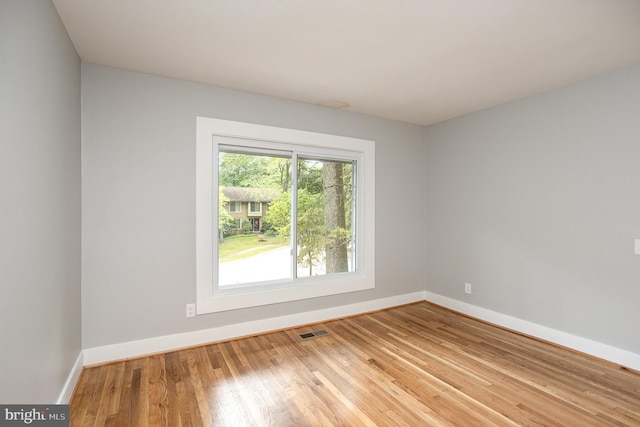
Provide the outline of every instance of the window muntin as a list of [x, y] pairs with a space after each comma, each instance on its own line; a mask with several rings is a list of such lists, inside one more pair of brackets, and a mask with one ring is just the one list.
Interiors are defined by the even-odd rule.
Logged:
[[[344, 293], [375, 288], [375, 142], [361, 139], [208, 118], [197, 117], [196, 158], [196, 251], [197, 313], [200, 314]], [[357, 219], [353, 223], [353, 239], [358, 250], [352, 252], [354, 271], [308, 277], [297, 277], [296, 281], [278, 280], [223, 287], [218, 286], [218, 263], [211, 260], [218, 260], [218, 232], [217, 228], [218, 210], [215, 206], [223, 195], [214, 191], [218, 184], [218, 167], [217, 154], [220, 147], [228, 144], [246, 151], [250, 147], [252, 152], [284, 153], [288, 156], [294, 146], [300, 158], [345, 161], [356, 161], [357, 167], [352, 215]], [[262, 208], [268, 217], [269, 208]], [[296, 227], [298, 221], [292, 221], [292, 227]], [[295, 176], [297, 167], [290, 169]], [[298, 273], [295, 267], [291, 277]], [[297, 195], [292, 193], [294, 204]], [[225, 210], [219, 210], [220, 218]], [[292, 164], [298, 164], [295, 157]]]

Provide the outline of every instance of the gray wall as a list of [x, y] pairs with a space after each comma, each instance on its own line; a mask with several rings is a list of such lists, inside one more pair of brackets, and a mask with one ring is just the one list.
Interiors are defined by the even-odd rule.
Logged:
[[0, 5], [0, 288], [2, 294], [0, 301], [0, 403], [55, 403], [73, 364], [81, 351], [80, 264], [80, 62], [51, 2], [36, 0], [1, 0]]
[[[640, 238], [640, 66], [635, 66], [550, 92], [427, 127], [425, 152], [427, 213], [426, 290], [640, 354], [640, 339], [636, 330], [640, 322], [640, 256], [633, 254], [633, 238]], [[464, 282], [473, 283], [473, 295], [463, 294]]]
[[[0, 349], [0, 402], [54, 402], [80, 350], [80, 212], [82, 216], [82, 346], [87, 348], [337, 306], [424, 290], [436, 293], [635, 352], [640, 353], [634, 329], [640, 322], [640, 257], [632, 253], [633, 238], [640, 238], [640, 199], [638, 195], [640, 147], [640, 66], [632, 67], [551, 92], [425, 128], [293, 102], [83, 63], [80, 90], [80, 63], [51, 3], [43, 1], [5, 0], [0, 5], [0, 112], [2, 143], [0, 147], [0, 271], [0, 320], [3, 344]], [[371, 139], [377, 141], [376, 216], [376, 290], [185, 318], [184, 305], [195, 300], [195, 119], [198, 115]], [[82, 202], [80, 206], [80, 93], [83, 97]], [[465, 280], [474, 284], [473, 295], [462, 293]]]
[[[83, 217], [82, 260], [83, 346], [87, 348], [331, 307], [424, 290], [424, 235], [423, 214], [424, 202], [422, 157], [424, 128], [320, 107], [84, 63], [82, 73], [83, 165], [82, 213]], [[376, 286], [374, 290], [186, 318], [184, 305], [195, 300], [195, 121], [197, 115], [376, 140]]]

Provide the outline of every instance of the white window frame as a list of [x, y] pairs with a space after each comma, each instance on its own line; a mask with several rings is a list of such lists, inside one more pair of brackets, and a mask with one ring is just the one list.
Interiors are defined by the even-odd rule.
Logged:
[[[217, 312], [372, 289], [375, 287], [375, 145], [373, 141], [341, 136], [203, 117], [196, 118], [196, 258], [197, 314]], [[217, 287], [218, 251], [217, 227], [218, 221], [218, 144], [225, 144], [225, 138], [233, 138], [237, 143], [252, 147], [276, 148], [293, 145], [304, 151], [305, 155], [327, 157], [333, 150], [336, 158], [343, 158], [346, 153], [357, 160], [357, 211], [356, 226], [357, 256], [355, 272], [317, 276], [289, 281], [265, 282], [226, 289]]]
[[[232, 213], [242, 213], [242, 202], [238, 201], [229, 201], [229, 212]], [[233, 210], [232, 211], [231, 206], [236, 206], [240, 208], [237, 210]]]
[[[255, 214], [262, 214], [262, 202], [250, 202], [252, 201], [248, 202], [248, 215]], [[253, 203], [257, 203], [259, 208], [260, 209], [255, 211], [251, 209], [251, 204]]]

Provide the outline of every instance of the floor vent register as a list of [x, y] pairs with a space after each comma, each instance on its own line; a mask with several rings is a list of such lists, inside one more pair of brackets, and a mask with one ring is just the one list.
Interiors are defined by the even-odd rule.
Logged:
[[299, 337], [304, 340], [305, 339], [309, 339], [322, 336], [329, 335], [329, 332], [325, 330], [319, 330], [317, 331], [299, 334]]

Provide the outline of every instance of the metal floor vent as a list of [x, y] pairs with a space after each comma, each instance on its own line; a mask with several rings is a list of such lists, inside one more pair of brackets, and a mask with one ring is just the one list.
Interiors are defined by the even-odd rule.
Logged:
[[299, 337], [302, 339], [308, 339], [316, 337], [324, 336], [329, 334], [329, 332], [325, 330], [319, 330], [317, 331], [300, 334], [299, 333]]

